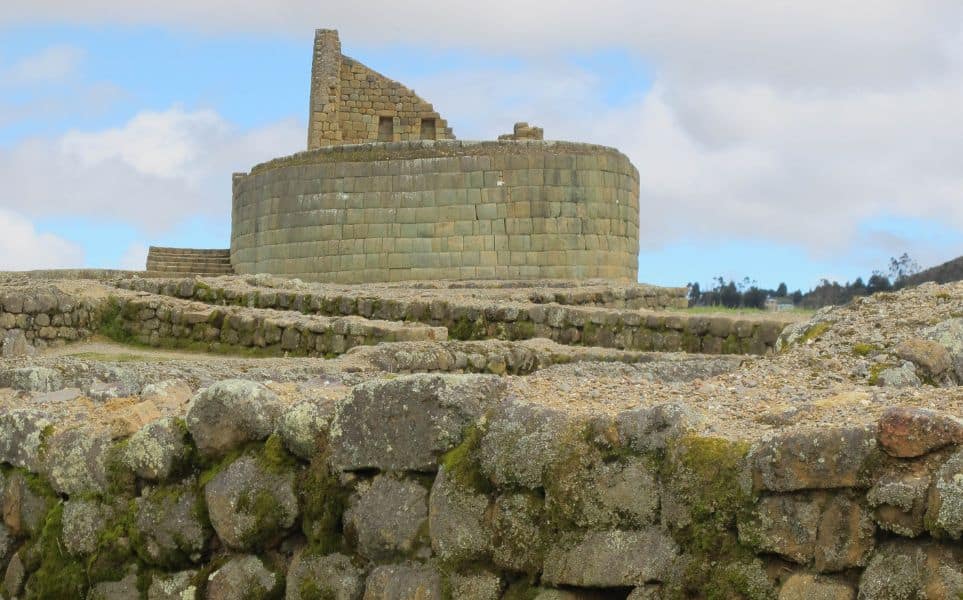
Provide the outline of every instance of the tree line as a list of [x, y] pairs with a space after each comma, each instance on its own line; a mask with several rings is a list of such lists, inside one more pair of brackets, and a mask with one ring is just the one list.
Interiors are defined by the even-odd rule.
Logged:
[[798, 289], [790, 293], [784, 282], [774, 289], [760, 287], [756, 281], [746, 277], [741, 281], [726, 280], [721, 276], [714, 278], [710, 287], [704, 291], [698, 282], [689, 283], [689, 306], [721, 306], [729, 308], [763, 308], [769, 298], [801, 308], [814, 309], [829, 305], [844, 304], [859, 296], [867, 296], [877, 292], [897, 290], [910, 283], [912, 276], [920, 272], [920, 265], [906, 253], [898, 257], [891, 257], [887, 273], [877, 269], [865, 280], [859, 276], [852, 282], [840, 283], [823, 278], [818, 285], [804, 293]]

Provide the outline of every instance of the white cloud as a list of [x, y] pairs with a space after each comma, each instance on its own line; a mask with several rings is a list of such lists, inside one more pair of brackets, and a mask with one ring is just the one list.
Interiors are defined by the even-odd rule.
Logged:
[[37, 53], [25, 57], [5, 67], [0, 67], [0, 86], [18, 86], [57, 83], [61, 83], [77, 74], [78, 68], [85, 56], [84, 49], [67, 45], [56, 45], [45, 48]]
[[80, 267], [83, 263], [83, 250], [75, 244], [53, 235], [39, 232], [29, 220], [13, 212], [0, 209], [0, 270], [18, 270]]
[[128, 222], [148, 233], [156, 234], [192, 215], [210, 215], [229, 220], [231, 201], [231, 172], [249, 170], [256, 163], [300, 150], [304, 143], [304, 126], [296, 121], [285, 121], [242, 132], [213, 111], [187, 111], [176, 107], [162, 112], [144, 111], [119, 128], [96, 132], [70, 132], [56, 139], [35, 138], [25, 140], [8, 149], [0, 149], [0, 180], [6, 181], [5, 193], [0, 198], [0, 208], [14, 210], [33, 217], [68, 216], [107, 217]]
[[134, 242], [128, 246], [118, 261], [117, 268], [124, 270], [129, 270], [140, 271], [144, 270], [149, 249], [147, 245], [142, 242]]

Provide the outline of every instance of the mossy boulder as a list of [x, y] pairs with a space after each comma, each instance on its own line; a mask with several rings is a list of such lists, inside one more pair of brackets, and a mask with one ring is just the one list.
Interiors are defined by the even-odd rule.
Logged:
[[334, 410], [334, 402], [322, 402], [306, 401], [297, 404], [284, 412], [279, 419], [277, 431], [288, 451], [302, 459], [309, 460], [323, 448], [327, 445], [327, 434]]
[[86, 556], [97, 550], [99, 540], [102, 534], [115, 515], [115, 511], [111, 506], [97, 500], [90, 500], [79, 498], [67, 500], [64, 504], [63, 513], [63, 528], [65, 549], [74, 556]]
[[958, 598], [963, 596], [963, 565], [960, 561], [960, 548], [929, 542], [911, 542], [904, 539], [885, 543], [878, 549], [862, 574], [859, 583], [859, 600], [915, 600], [925, 598]]
[[850, 584], [842, 580], [830, 577], [816, 575], [811, 573], [795, 573], [786, 579], [779, 591], [779, 600], [855, 600], [855, 591]]
[[152, 577], [147, 592], [147, 600], [200, 600], [196, 579], [198, 571], [190, 570], [171, 573], [155, 572]]
[[105, 430], [86, 427], [79, 427], [58, 432], [50, 437], [43, 460], [43, 473], [56, 492], [72, 496], [77, 495], [102, 494], [108, 490], [108, 461], [112, 443], [110, 433]]
[[493, 505], [491, 521], [492, 533], [492, 560], [495, 565], [508, 570], [529, 573], [535, 573], [541, 570], [549, 534], [548, 530], [544, 526], [544, 500], [539, 496], [530, 492], [507, 493], [497, 498]]
[[206, 600], [281, 600], [284, 587], [283, 577], [266, 566], [260, 557], [250, 555], [241, 555], [230, 558], [227, 562], [208, 577], [206, 584]]
[[258, 548], [279, 538], [283, 533], [294, 525], [299, 515], [299, 507], [295, 484], [295, 474], [293, 469], [284, 468], [276, 469], [252, 455], [244, 455], [233, 461], [206, 483], [204, 490], [210, 520], [221, 541], [229, 548], [236, 550], [248, 550]]
[[683, 405], [676, 403], [666, 403], [652, 406], [645, 406], [621, 412], [615, 417], [614, 424], [621, 444], [638, 453], [650, 453], [664, 450], [669, 440], [681, 438], [703, 424], [705, 418]]
[[873, 511], [873, 516], [878, 525], [884, 529], [906, 537], [915, 537], [921, 534], [926, 528], [924, 517], [927, 509], [927, 498], [932, 480], [931, 469], [935, 469], [931, 464], [931, 460], [902, 464], [882, 474], [866, 494], [868, 505]]
[[921, 338], [935, 342], [944, 348], [948, 355], [956, 381], [963, 382], [963, 318], [954, 318], [939, 323], [923, 330], [920, 334]]
[[38, 472], [42, 469], [41, 458], [52, 429], [52, 424], [46, 412], [33, 409], [14, 409], [0, 414], [0, 462], [6, 463], [18, 468], [23, 468], [33, 472]]
[[568, 585], [593, 588], [638, 586], [651, 581], [664, 581], [672, 570], [679, 552], [678, 545], [659, 527], [650, 527], [642, 530], [632, 531], [591, 531], [584, 533], [568, 533], [553, 539], [550, 543], [545, 557], [542, 581], [554, 585]]
[[329, 598], [333, 600], [359, 600], [364, 590], [364, 572], [353, 564], [349, 557], [341, 554], [315, 555], [301, 548], [293, 557], [287, 571], [285, 600], [316, 600]]
[[553, 465], [559, 462], [568, 442], [578, 438], [578, 427], [569, 413], [539, 404], [529, 403], [513, 398], [500, 403], [488, 417], [478, 450], [479, 465], [481, 473], [499, 487], [516, 487], [535, 489], [543, 486], [545, 476]]
[[499, 600], [502, 596], [505, 585], [502, 577], [495, 573], [485, 570], [469, 573], [452, 573], [447, 577], [446, 586], [450, 598], [456, 598], [470, 600]]
[[2, 506], [4, 523], [12, 534], [17, 537], [26, 536], [35, 536], [40, 533], [46, 517], [57, 501], [54, 491], [36, 475], [25, 473], [19, 470], [12, 472], [7, 476], [3, 492], [3, 499]]
[[429, 527], [432, 549], [438, 557], [447, 562], [459, 562], [485, 560], [490, 557], [492, 550], [492, 534], [487, 522], [487, 514], [490, 503], [488, 495], [462, 483], [443, 466], [439, 471], [432, 486], [429, 501]]
[[185, 426], [178, 419], [167, 417], [146, 425], [133, 434], [124, 446], [121, 458], [125, 466], [139, 477], [151, 481], [164, 481], [185, 467], [191, 456], [192, 451]]
[[338, 470], [354, 470], [374, 468], [386, 470], [432, 471], [437, 468], [439, 457], [460, 443], [463, 432], [503, 395], [506, 386], [499, 377], [487, 375], [432, 375], [421, 374], [367, 382], [353, 388], [352, 395], [337, 404], [331, 425], [329, 443], [331, 464]]
[[439, 599], [443, 598], [443, 582], [441, 573], [435, 567], [414, 563], [386, 565], [376, 567], [367, 578], [364, 599], [366, 600]]
[[933, 476], [933, 483], [930, 488], [926, 514], [924, 520], [931, 534], [937, 537], [948, 537], [958, 541], [963, 535], [963, 449], [952, 454], [939, 468]]
[[275, 424], [281, 412], [281, 405], [277, 395], [263, 385], [253, 381], [234, 379], [220, 381], [201, 391], [193, 398], [186, 419], [187, 427], [200, 453], [207, 457], [223, 456], [248, 442], [265, 440], [274, 430]]
[[752, 449], [749, 458], [753, 488], [758, 491], [765, 490], [779, 492], [785, 492], [806, 489], [822, 489], [861, 486], [868, 484], [869, 468], [880, 462], [881, 451], [876, 443], [876, 426], [842, 426], [787, 432], [760, 442]]
[[141, 600], [142, 596], [138, 587], [138, 576], [135, 570], [118, 581], [101, 582], [92, 586], [87, 595], [87, 600]]
[[191, 480], [183, 484], [153, 488], [135, 499], [132, 533], [134, 548], [140, 558], [148, 564], [170, 569], [184, 566], [192, 562], [198, 562], [202, 557], [212, 533], [206, 518], [203, 501]]
[[428, 491], [418, 482], [389, 475], [377, 475], [373, 480], [359, 484], [349, 499], [347, 509], [344, 515], [344, 533], [352, 540], [360, 555], [370, 560], [383, 562], [392, 558], [400, 558], [413, 555], [421, 549], [426, 554], [428, 515]]
[[0, 374], [0, 387], [6, 387], [28, 392], [51, 392], [64, 388], [63, 375], [57, 370], [46, 367], [33, 366], [3, 370]]

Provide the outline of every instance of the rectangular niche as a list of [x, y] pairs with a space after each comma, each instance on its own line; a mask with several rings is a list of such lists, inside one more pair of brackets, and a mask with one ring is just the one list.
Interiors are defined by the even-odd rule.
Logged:
[[393, 117], [387, 116], [381, 116], [379, 119], [378, 140], [384, 142], [390, 142], [394, 140], [394, 122]]
[[420, 139], [427, 140], [436, 140], [436, 119], [421, 119], [421, 132]]

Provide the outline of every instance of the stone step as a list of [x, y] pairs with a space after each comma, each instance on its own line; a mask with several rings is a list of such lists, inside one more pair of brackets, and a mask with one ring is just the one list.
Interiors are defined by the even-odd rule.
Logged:
[[188, 255], [195, 256], [199, 255], [218, 256], [230, 256], [230, 249], [198, 249], [172, 248], [151, 246], [149, 250], [149, 254], [183, 255]]
[[198, 274], [203, 273], [233, 274], [233, 270], [228, 266], [215, 266], [181, 265], [159, 264], [149, 264], [147, 270], [154, 271], [179, 272], [194, 273]]
[[165, 259], [153, 260], [153, 259], [147, 262], [152, 265], [166, 265], [181, 266], [204, 267], [212, 267], [216, 268], [221, 267], [231, 267], [230, 261], [212, 261], [184, 259], [177, 260]]
[[230, 262], [230, 250], [222, 249], [198, 249], [155, 247], [149, 249], [146, 266], [146, 271], [155, 276], [162, 274], [166, 276], [215, 275], [233, 274], [233, 269]]

